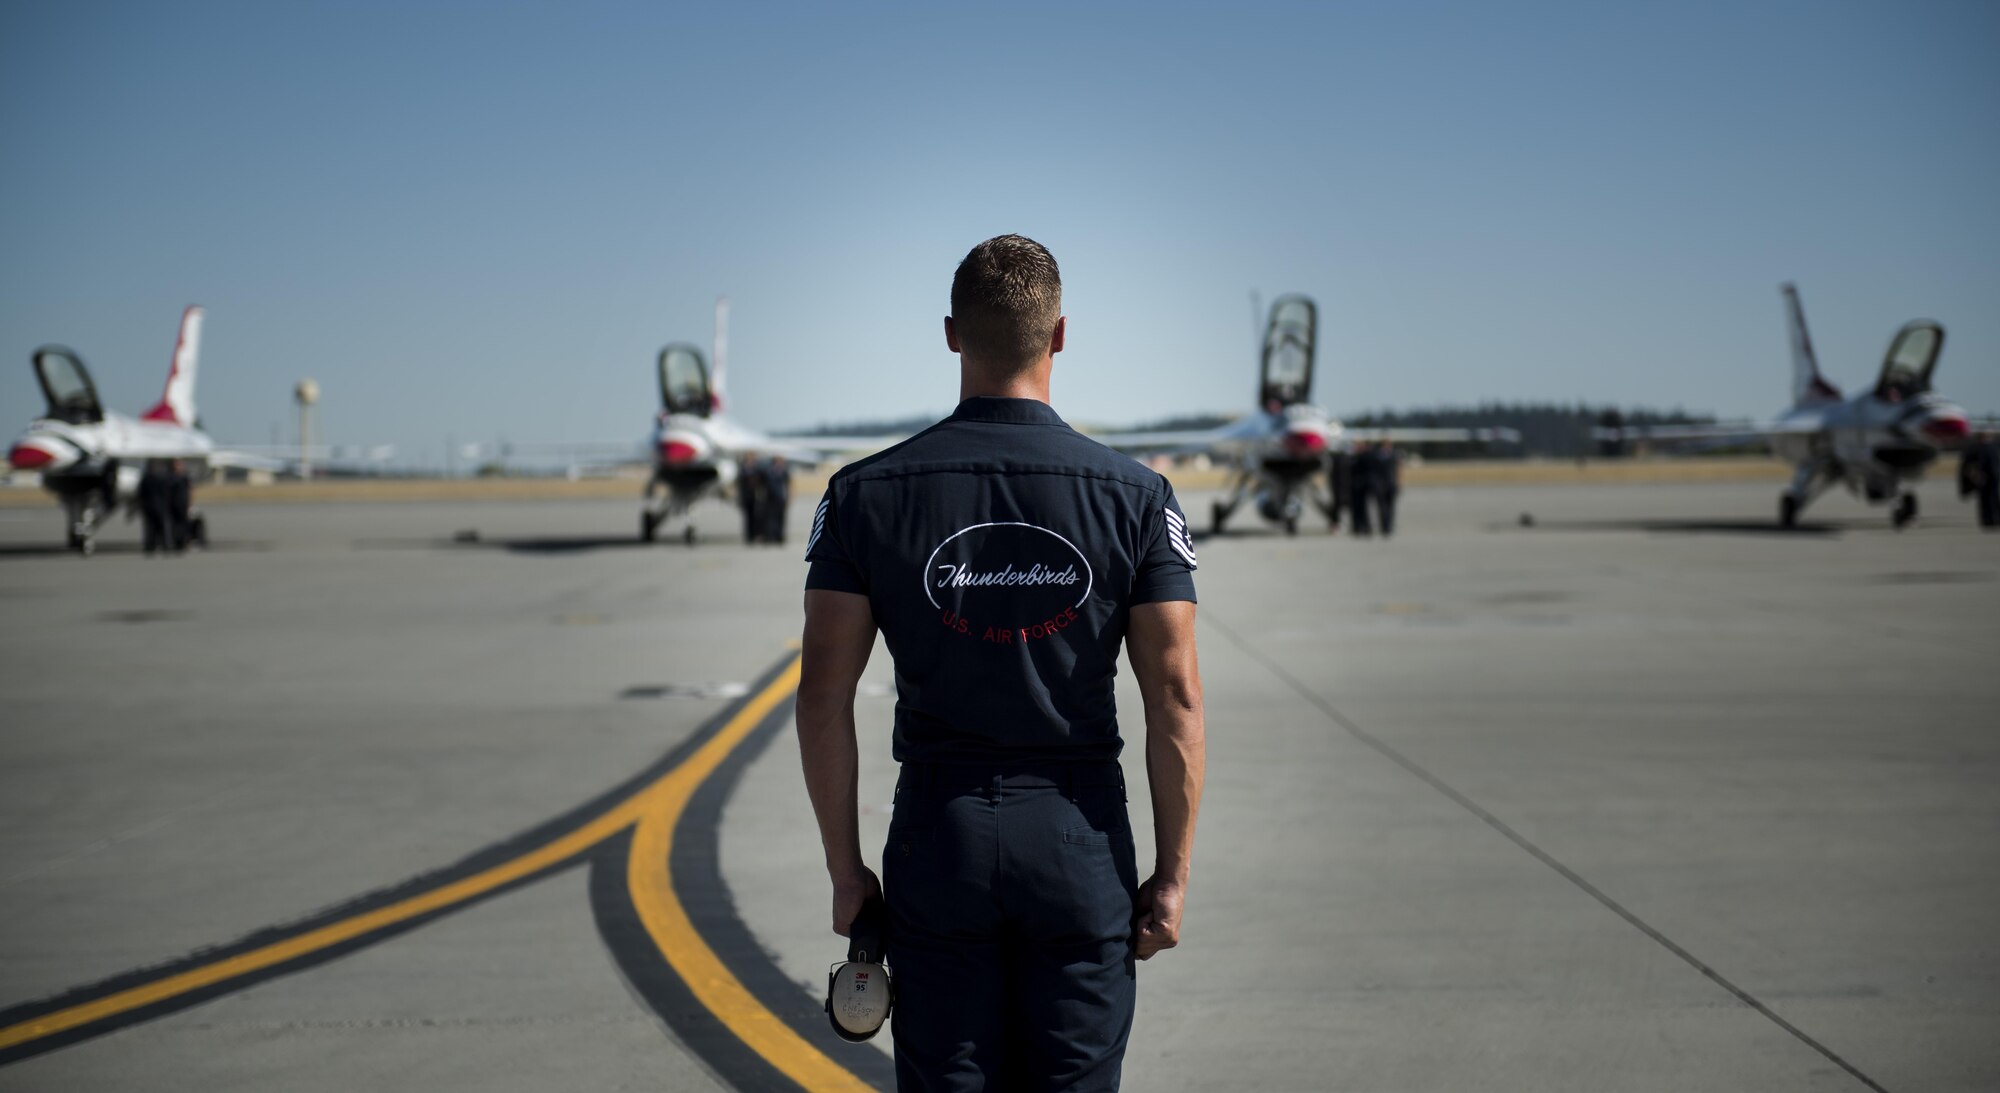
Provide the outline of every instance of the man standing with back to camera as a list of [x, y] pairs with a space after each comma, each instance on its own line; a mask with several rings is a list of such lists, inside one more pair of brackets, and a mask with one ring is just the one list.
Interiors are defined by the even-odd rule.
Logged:
[[[1184, 518], [1164, 477], [1070, 429], [1048, 405], [1052, 355], [1065, 347], [1058, 265], [1039, 243], [1010, 234], [980, 243], [956, 269], [944, 334], [960, 361], [961, 404], [944, 422], [834, 475], [812, 521], [797, 722], [806, 778], [833, 882], [833, 931], [845, 935], [864, 901], [884, 889], [862, 860], [857, 827], [857, 750], [853, 697], [879, 626], [897, 671], [894, 753], [902, 766], [884, 859], [890, 960], [898, 999], [892, 1026], [900, 1091], [1116, 1090], [1133, 1015], [1137, 961], [1177, 944], [1204, 768], [1204, 728], [1194, 632], [1196, 558]], [[1143, 696], [1157, 858], [1151, 879], [1139, 883], [1125, 804], [1113, 683], [1122, 643]]]

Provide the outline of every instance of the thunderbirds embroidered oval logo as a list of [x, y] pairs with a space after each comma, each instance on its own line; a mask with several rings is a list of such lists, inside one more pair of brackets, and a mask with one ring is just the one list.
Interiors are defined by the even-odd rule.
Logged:
[[944, 539], [929, 556], [923, 574], [924, 592], [950, 631], [997, 644], [1016, 644], [1046, 638], [1078, 621], [1078, 610], [1091, 594], [1095, 573], [1082, 552], [1066, 538], [1041, 526], [1019, 522], [996, 522], [969, 526]]

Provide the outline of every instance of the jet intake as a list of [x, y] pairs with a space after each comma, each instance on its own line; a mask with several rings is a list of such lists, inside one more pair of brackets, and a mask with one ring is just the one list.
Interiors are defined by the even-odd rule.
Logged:
[[1965, 418], [1952, 415], [1941, 415], [1926, 418], [1921, 425], [1922, 434], [1930, 441], [1941, 446], [1954, 446], [1963, 441], [1969, 433], [1969, 423]]
[[1297, 459], [1304, 459], [1316, 457], [1323, 454], [1326, 448], [1326, 443], [1322, 434], [1313, 430], [1294, 430], [1286, 433], [1282, 441], [1283, 446], [1288, 456]]
[[40, 470], [48, 467], [56, 461], [56, 456], [45, 448], [26, 443], [15, 443], [8, 454], [8, 461], [17, 470]]
[[684, 466], [697, 462], [699, 453], [694, 446], [679, 440], [667, 440], [660, 444], [659, 452], [661, 461], [668, 466]]

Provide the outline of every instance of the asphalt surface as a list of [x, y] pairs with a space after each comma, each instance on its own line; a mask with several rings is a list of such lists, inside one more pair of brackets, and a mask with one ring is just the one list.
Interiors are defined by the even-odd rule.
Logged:
[[[1941, 482], [1926, 487], [1921, 526], [1893, 533], [1883, 511], [1827, 497], [1794, 534], [1769, 528], [1776, 491], [1767, 485], [1412, 489], [1394, 541], [1272, 534], [1240, 514], [1241, 534], [1201, 541], [1201, 633], [1212, 764], [1183, 946], [1144, 966], [1126, 1087], [1147, 1090], [1986, 1090], [2000, 1087], [2000, 954], [1992, 924], [2000, 898], [1999, 535], [1982, 534]], [[62, 556], [55, 510], [0, 510], [0, 1007], [13, 1009], [277, 929], [464, 860], [600, 796], [692, 739], [791, 654], [803, 571], [795, 549], [743, 548], [727, 507], [705, 511], [701, 546], [635, 544], [636, 505], [619, 502], [230, 506], [213, 514], [214, 551], [170, 560], [138, 556], [136, 529], [114, 528], [99, 558]], [[0, 1089], [714, 1089], [730, 1081], [647, 995], [593, 902], [591, 873], [570, 867], [310, 963], [0, 1066]], [[808, 1001], [844, 946], [826, 930], [826, 890], [792, 743], [783, 735], [741, 770], [720, 811], [720, 903]], [[876, 844], [888, 821], [888, 662], [879, 650], [863, 691], [865, 835]], [[1143, 776], [1136, 746], [1127, 757], [1145, 863]], [[1182, 499], [1200, 527], [1207, 497]]]

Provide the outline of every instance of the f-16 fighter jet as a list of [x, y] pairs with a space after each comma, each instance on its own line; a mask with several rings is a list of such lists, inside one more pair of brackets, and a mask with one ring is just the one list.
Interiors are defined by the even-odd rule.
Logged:
[[209, 467], [231, 465], [264, 466], [266, 461], [219, 451], [197, 424], [194, 389], [203, 310], [193, 305], [184, 312], [163, 396], [156, 405], [135, 419], [103, 408], [83, 360], [72, 350], [51, 344], [33, 353], [33, 366], [48, 407], [13, 443], [7, 457], [14, 469], [38, 472], [43, 486], [58, 499], [64, 511], [68, 547], [86, 556], [93, 552], [96, 533], [117, 508], [135, 513], [142, 475], [148, 460], [182, 460], [196, 476]]
[[[796, 439], [773, 437], [739, 424], [724, 413], [728, 302], [727, 297], [717, 300], [713, 371], [699, 349], [684, 342], [663, 347], [657, 361], [662, 408], [656, 416], [651, 442], [653, 472], [646, 487], [640, 522], [641, 539], [652, 542], [666, 522], [683, 518], [700, 499], [747, 487], [744, 464], [751, 456], [781, 456], [794, 466], [813, 466], [845, 452], [876, 450], [902, 437], [817, 437]], [[683, 540], [692, 546], [697, 534], [691, 521], [682, 528]]]
[[1900, 529], [1916, 518], [1919, 501], [1910, 486], [1942, 452], [1960, 447], [1971, 430], [1965, 410], [1932, 392], [1932, 377], [1945, 339], [1942, 324], [1924, 318], [1906, 323], [1892, 339], [1873, 388], [1847, 398], [1820, 373], [1796, 287], [1788, 282], [1781, 287], [1786, 306], [1793, 361], [1793, 403], [1773, 421], [1735, 426], [1673, 426], [1598, 431], [1608, 438], [1722, 443], [1761, 441], [1797, 467], [1792, 482], [1779, 496], [1779, 524], [1792, 527], [1805, 507], [1828, 487], [1838, 482], [1870, 503], [1892, 504], [1891, 521]]
[[1234, 468], [1228, 496], [1212, 504], [1210, 529], [1218, 535], [1241, 502], [1253, 498], [1258, 514], [1294, 535], [1308, 500], [1331, 521], [1337, 516], [1333, 495], [1331, 456], [1363, 441], [1466, 443], [1519, 440], [1513, 430], [1442, 428], [1348, 428], [1322, 408], [1310, 403], [1316, 352], [1316, 304], [1304, 295], [1285, 295], [1273, 301], [1262, 344], [1257, 409], [1228, 424], [1209, 430], [1095, 434], [1094, 439], [1128, 452], [1201, 452]]

